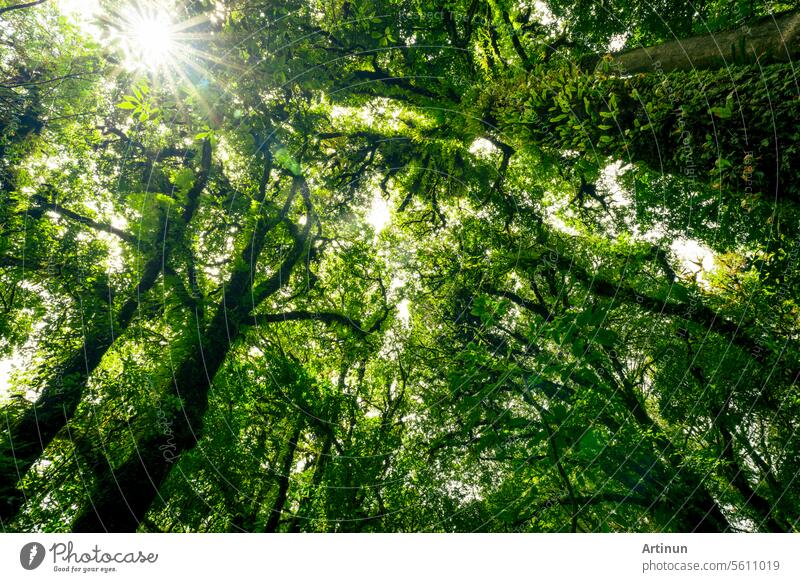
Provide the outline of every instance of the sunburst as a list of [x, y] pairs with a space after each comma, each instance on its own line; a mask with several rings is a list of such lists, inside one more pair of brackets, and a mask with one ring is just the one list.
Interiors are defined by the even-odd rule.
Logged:
[[201, 14], [187, 15], [185, 6], [168, 0], [133, 0], [125, 2], [110, 10], [97, 0], [58, 0], [58, 6], [61, 12], [73, 20], [85, 34], [98, 42], [107, 52], [112, 60], [119, 63], [121, 70], [145, 74], [170, 81], [172, 85], [179, 81], [187, 81], [192, 72], [203, 78], [209, 78], [209, 72], [205, 65], [210, 62], [222, 64], [218, 58], [203, 50], [213, 38], [213, 32], [208, 29], [214, 15]]
[[130, 70], [164, 71], [177, 64], [180, 52], [179, 29], [172, 21], [171, 16], [165, 11], [153, 6], [132, 5], [121, 13], [121, 19], [115, 33], [124, 56], [123, 65]]

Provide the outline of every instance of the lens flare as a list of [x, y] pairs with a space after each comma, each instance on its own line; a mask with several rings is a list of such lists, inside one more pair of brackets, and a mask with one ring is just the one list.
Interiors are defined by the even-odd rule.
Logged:
[[169, 66], [175, 61], [177, 46], [175, 39], [175, 27], [169, 15], [160, 11], [139, 7], [131, 8], [123, 16], [124, 24], [121, 31], [121, 42], [125, 57], [125, 63], [126, 67], [133, 70], [140, 69], [155, 71]]

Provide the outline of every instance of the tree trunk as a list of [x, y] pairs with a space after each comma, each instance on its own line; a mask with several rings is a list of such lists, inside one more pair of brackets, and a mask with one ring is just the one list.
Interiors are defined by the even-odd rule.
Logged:
[[617, 384], [619, 395], [628, 411], [642, 430], [650, 433], [661, 455], [665, 456], [666, 462], [653, 461], [667, 470], [664, 474], [666, 487], [658, 490], [651, 491], [655, 499], [653, 507], [668, 517], [667, 525], [680, 532], [712, 532], [721, 533], [729, 530], [730, 524], [704, 482], [705, 478], [699, 475], [685, 463], [685, 459], [681, 451], [677, 449], [659, 425], [650, 417], [636, 393], [633, 386], [624, 380]]
[[126, 330], [139, 304], [139, 297], [151, 290], [161, 270], [162, 258], [158, 256], [150, 259], [145, 266], [139, 284], [120, 310], [115, 322], [109, 322], [103, 318], [99, 319], [90, 331], [84, 333], [84, 344], [57, 370], [41, 391], [37, 400], [23, 412], [20, 418], [11, 424], [0, 445], [0, 456], [13, 460], [15, 471], [0, 475], [0, 521], [4, 522], [11, 519], [25, 500], [25, 492], [16, 485], [61, 430], [71, 419], [82, 397], [87, 381], [117, 337]]
[[[203, 418], [208, 406], [208, 393], [214, 378], [229, 350], [239, 337], [241, 326], [250, 316], [253, 298], [265, 299], [287, 284], [292, 270], [304, 252], [312, 223], [310, 204], [303, 232], [298, 235], [292, 250], [272, 277], [254, 289], [253, 271], [268, 232], [282, 220], [290, 208], [295, 192], [294, 187], [282, 212], [275, 220], [259, 219], [252, 230], [248, 229], [248, 243], [237, 260], [213, 319], [169, 383], [169, 389], [180, 399], [182, 406], [178, 413], [167, 416], [160, 432], [152, 434], [136, 442], [133, 454], [117, 468], [105, 464], [97, 477], [97, 485], [91, 497], [90, 507], [85, 507], [73, 524], [73, 532], [134, 532], [155, 499], [174, 462], [182, 453], [193, 450], [202, 434]], [[294, 182], [307, 196], [307, 186], [301, 178]]]
[[316, 494], [322, 482], [331, 454], [332, 447], [335, 436], [333, 428], [330, 426], [330, 430], [326, 431], [323, 443], [314, 466], [314, 471], [308, 492], [301, 500], [296, 514], [292, 520], [289, 529], [290, 532], [300, 532], [311, 519], [312, 508]]
[[[735, 29], [670, 41], [656, 46], [632, 49], [611, 54], [610, 68], [622, 74], [629, 74], [654, 72], [691, 71], [699, 69], [721, 69], [733, 65], [758, 62], [763, 65], [778, 62], [790, 62], [800, 54], [800, 12], [793, 11], [777, 15], [770, 15], [748, 25], [743, 25]], [[585, 70], [594, 70], [601, 56], [590, 55], [581, 59], [581, 67]]]
[[719, 429], [722, 440], [722, 450], [719, 458], [723, 461], [721, 470], [731, 485], [743, 497], [744, 505], [754, 512], [758, 529], [762, 531], [777, 533], [786, 533], [791, 531], [791, 527], [779, 519], [777, 507], [752, 488], [747, 477], [749, 473], [738, 462], [735, 455], [732, 435], [724, 424], [725, 420], [720, 418]]
[[756, 200], [800, 202], [800, 179], [795, 158], [797, 136], [793, 130], [800, 115], [793, 64], [778, 64], [769, 66], [737, 66], [719, 70], [645, 74], [626, 77], [583, 74], [572, 66], [546, 74], [525, 74], [523, 79], [508, 79], [504, 88], [495, 88], [496, 96], [489, 118], [497, 120], [501, 130], [521, 147], [528, 144], [560, 158], [567, 152], [578, 152], [594, 165], [603, 166], [611, 159], [641, 165], [656, 174], [669, 174], [681, 178], [706, 192], [717, 192], [721, 208], [729, 212], [741, 212]]
[[176, 371], [174, 378], [175, 392], [182, 400], [182, 409], [176, 414], [170, 415], [159, 425], [160, 431], [133, 443], [135, 447], [132, 456], [119, 467], [113, 467], [107, 462], [98, 467], [97, 484], [90, 496], [90, 504], [73, 524], [73, 532], [134, 532], [155, 498], [171, 467], [181, 453], [194, 447], [202, 428], [202, 419], [208, 404], [207, 397], [210, 382], [223, 362], [229, 347], [226, 330], [230, 333], [232, 344], [238, 335], [238, 325], [223, 308], [219, 310], [212, 324], [195, 345], [191, 354]]
[[[598, 360], [594, 360], [592, 365], [599, 375], [614, 389], [615, 399], [621, 404], [629, 419], [621, 421], [605, 410], [596, 419], [604, 423], [614, 435], [622, 432], [626, 423], [637, 425], [636, 432], [650, 434], [655, 449], [636, 447], [643, 452], [639, 456], [634, 456], [635, 451], [624, 451], [615, 462], [608, 465], [611, 469], [608, 473], [609, 480], [616, 480], [629, 490], [632, 497], [652, 499], [649, 509], [657, 521], [664, 523], [664, 528], [684, 532], [723, 532], [729, 529], [729, 522], [704, 483], [704, 479], [687, 466], [682, 452], [674, 446], [659, 424], [652, 419], [645, 408], [635, 387], [626, 378], [621, 364], [613, 354], [609, 354], [609, 364], [605, 365]], [[574, 262], [560, 256], [555, 262], [557, 267], [571, 267], [573, 272], [580, 269]], [[575, 398], [575, 392], [567, 394], [566, 403]], [[610, 366], [617, 374], [612, 373]]]
[[125, 302], [114, 320], [110, 322], [100, 317], [90, 331], [84, 333], [83, 346], [71, 356], [41, 391], [37, 401], [24, 411], [20, 419], [12, 423], [0, 446], [0, 457], [13, 457], [16, 471], [0, 475], [0, 523], [12, 519], [25, 499], [25, 492], [17, 488], [17, 483], [71, 419], [83, 395], [86, 383], [116, 339], [127, 329], [139, 306], [140, 298], [151, 290], [169, 257], [181, 230], [193, 218], [199, 198], [207, 183], [211, 164], [211, 142], [204, 142], [200, 171], [187, 196], [187, 206], [180, 221], [168, 223], [166, 217], [161, 218], [159, 232], [165, 232], [161, 253], [154, 255], [145, 263], [140, 280]]
[[303, 426], [303, 417], [301, 413], [296, 422], [292, 433], [286, 447], [281, 465], [279, 469], [277, 494], [266, 523], [265, 528], [265, 532], [270, 533], [278, 532], [277, 531], [286, 501], [290, 484], [290, 479], [296, 450]]
[[[615, 395], [637, 426], [637, 430], [651, 435], [656, 451], [645, 450], [644, 459], [637, 462], [631, 459], [633, 467], [644, 465], [643, 471], [639, 471], [640, 479], [632, 486], [637, 495], [652, 499], [650, 509], [665, 529], [683, 532], [726, 532], [730, 526], [726, 517], [704, 483], [704, 479], [686, 464], [682, 452], [674, 446], [659, 424], [654, 421], [645, 408], [635, 387], [626, 379], [620, 363], [615, 356], [610, 356], [612, 365], [617, 373], [617, 377], [598, 361], [593, 368], [614, 388]], [[609, 425], [613, 432], [619, 432], [620, 428], [614, 421]], [[627, 461], [619, 465], [620, 472]], [[615, 466], [614, 475], [618, 472]]]

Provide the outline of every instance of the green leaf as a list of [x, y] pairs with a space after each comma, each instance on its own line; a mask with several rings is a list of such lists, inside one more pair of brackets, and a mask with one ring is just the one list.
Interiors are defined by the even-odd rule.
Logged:
[[576, 317], [576, 322], [582, 326], [599, 326], [605, 319], [607, 313], [603, 310], [594, 310], [590, 309], [584, 311]]
[[607, 346], [613, 346], [617, 342], [618, 338], [617, 333], [612, 330], [602, 328], [597, 330], [593, 337], [594, 341], [602, 345]]
[[178, 189], [184, 191], [189, 189], [194, 184], [195, 174], [193, 170], [189, 168], [183, 168], [176, 173], [173, 179], [173, 182]]
[[579, 448], [582, 455], [591, 458], [595, 457], [604, 447], [599, 431], [593, 428], [589, 428], [579, 441]]
[[729, 119], [732, 115], [732, 111], [725, 107], [712, 107], [709, 111], [718, 117], [724, 119]]
[[584, 388], [593, 388], [601, 384], [600, 379], [591, 370], [585, 369], [579, 369], [572, 372], [571, 379]]
[[275, 162], [284, 168], [297, 177], [301, 170], [300, 165], [286, 148], [280, 148], [274, 155]]

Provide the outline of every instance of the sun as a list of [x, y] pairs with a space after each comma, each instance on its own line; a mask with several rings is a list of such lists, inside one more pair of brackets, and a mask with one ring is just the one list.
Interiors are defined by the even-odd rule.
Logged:
[[168, 81], [173, 90], [180, 86], [192, 85], [194, 78], [207, 79], [213, 76], [205, 63], [214, 62], [226, 67], [231, 64], [217, 57], [204, 49], [214, 40], [214, 32], [207, 29], [216, 17], [207, 13], [189, 14], [184, 6], [176, 0], [122, 0], [112, 8], [105, 0], [53, 0], [62, 14], [84, 34], [99, 45], [112, 63], [116, 64], [118, 73], [125, 72], [148, 75], [155, 80]]
[[140, 6], [132, 6], [122, 14], [119, 34], [126, 67], [133, 70], [142, 69], [156, 71], [169, 67], [175, 61], [177, 54], [176, 27], [169, 15], [165, 12]]

